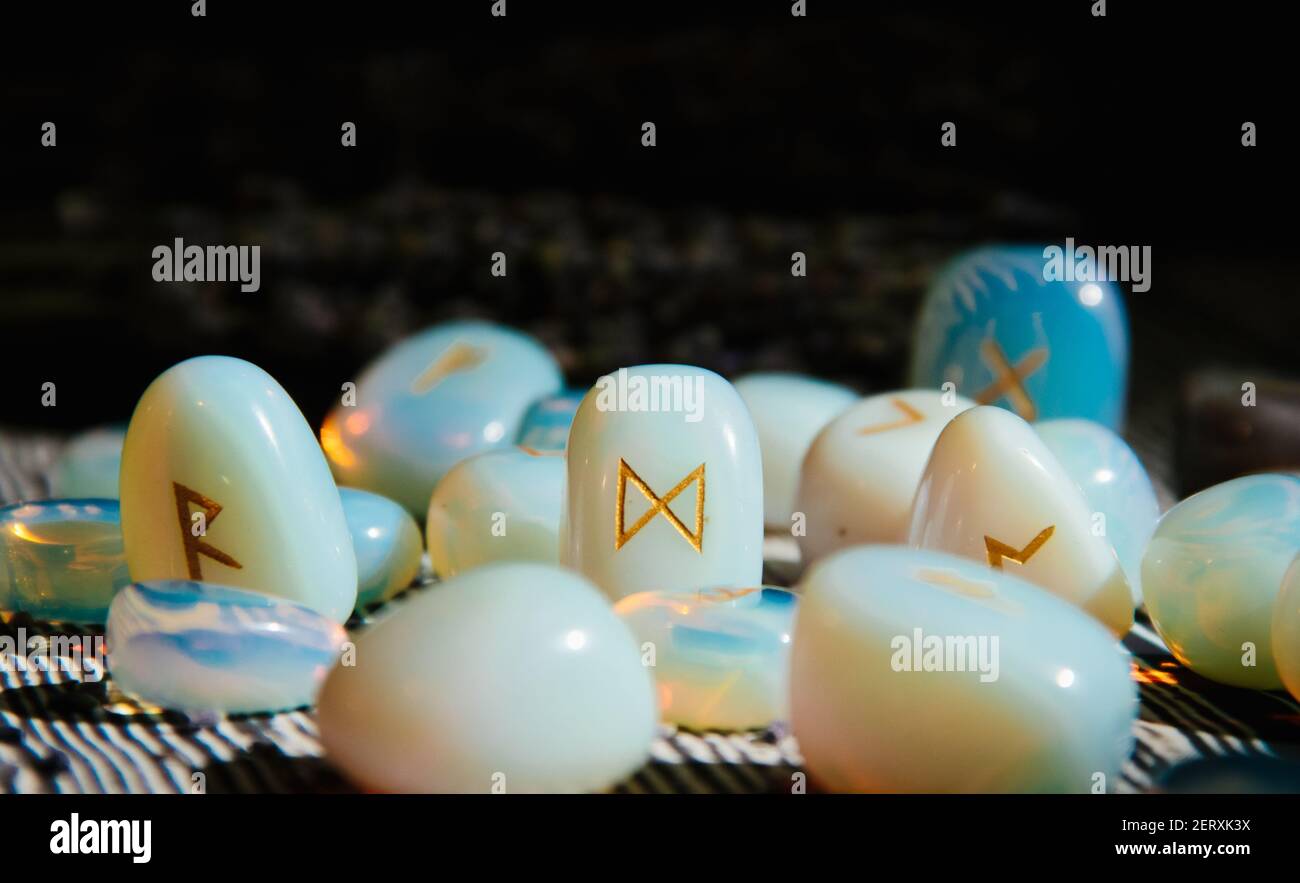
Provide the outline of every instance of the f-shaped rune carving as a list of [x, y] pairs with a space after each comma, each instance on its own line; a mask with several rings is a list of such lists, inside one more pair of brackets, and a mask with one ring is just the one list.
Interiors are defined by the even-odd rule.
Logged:
[[[618, 474], [615, 514], [615, 550], [620, 549], [657, 515], [661, 514], [691, 545], [697, 552], [702, 552], [705, 493], [705, 464], [701, 464], [661, 498], [657, 496], [632, 468], [620, 457]], [[689, 531], [668, 505], [693, 482], [697, 482], [695, 506], [694, 531]], [[624, 521], [626, 486], [629, 480], [652, 505], [628, 530], [624, 531]]]
[[891, 398], [891, 403], [895, 409], [904, 415], [902, 419], [890, 422], [878, 424], [860, 429], [858, 435], [868, 435], [900, 428], [924, 421], [924, 415], [906, 402], [898, 398]]
[[1038, 534], [1022, 549], [1017, 549], [987, 535], [984, 537], [989, 565], [997, 569], [1003, 569], [1003, 560], [1010, 560], [1023, 565], [1050, 539], [1054, 532], [1054, 525], [1045, 528]]
[[223, 507], [215, 501], [177, 482], [173, 482], [174, 494], [189, 576], [194, 580], [203, 580], [199, 558], [201, 554], [235, 569], [242, 569], [242, 565], [227, 553], [216, 548], [193, 534], [190, 504], [195, 503], [204, 511], [205, 529], [216, 520]]
[[989, 404], [1004, 396], [1010, 401], [1015, 411], [1024, 419], [1031, 422], [1037, 418], [1037, 409], [1024, 385], [1024, 381], [1046, 364], [1049, 353], [1046, 347], [1033, 348], [1013, 366], [997, 342], [991, 337], [983, 340], [980, 347], [981, 356], [994, 377], [993, 382], [975, 396], [978, 404]]

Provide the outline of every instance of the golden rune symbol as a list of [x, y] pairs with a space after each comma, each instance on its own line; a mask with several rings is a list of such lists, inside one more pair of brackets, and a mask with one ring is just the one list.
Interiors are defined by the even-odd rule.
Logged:
[[1054, 532], [1054, 525], [1045, 528], [1038, 534], [1022, 549], [1017, 549], [987, 535], [984, 537], [989, 565], [997, 569], [1003, 569], [1003, 559], [1010, 560], [1023, 565], [1050, 539]]
[[[657, 496], [632, 468], [620, 457], [619, 465], [615, 514], [615, 550], [620, 549], [658, 514], [662, 514], [691, 545], [696, 551], [702, 553], [705, 491], [705, 464], [701, 464], [661, 498]], [[689, 531], [668, 505], [692, 483], [697, 481], [694, 532]], [[629, 480], [652, 505], [625, 533], [624, 522], [626, 487]]]
[[486, 360], [488, 353], [486, 349], [460, 341], [456, 341], [433, 360], [411, 383], [410, 390], [413, 395], [423, 395], [431, 390], [450, 375], [477, 367]]
[[172, 482], [189, 575], [192, 580], [202, 580], [199, 556], [204, 555], [235, 569], [242, 569], [242, 565], [231, 556], [209, 544], [200, 537], [194, 535], [189, 504], [195, 503], [204, 511], [204, 529], [216, 520], [223, 507], [215, 501], [177, 482]]
[[868, 435], [900, 428], [922, 422], [926, 419], [921, 413], [902, 399], [892, 398], [890, 401], [894, 408], [903, 414], [903, 418], [896, 421], [869, 426], [859, 430], [859, 435]]
[[975, 397], [979, 404], [989, 404], [1004, 396], [1009, 400], [1017, 413], [1024, 419], [1031, 422], [1036, 419], [1037, 410], [1024, 385], [1024, 381], [1046, 364], [1049, 353], [1047, 347], [1039, 347], [1031, 350], [1013, 367], [1002, 349], [992, 337], [983, 340], [980, 349], [982, 358], [994, 376], [993, 382]]

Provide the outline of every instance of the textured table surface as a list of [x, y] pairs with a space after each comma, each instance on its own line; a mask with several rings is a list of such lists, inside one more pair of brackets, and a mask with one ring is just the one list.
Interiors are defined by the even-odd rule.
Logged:
[[[337, 792], [351, 789], [323, 758], [311, 709], [299, 709], [276, 714], [196, 717], [139, 704], [116, 689], [110, 676], [94, 681], [71, 671], [17, 670], [7, 663], [0, 672], [0, 792], [192, 792]], [[1142, 617], [1123, 643], [1132, 654], [1132, 677], [1138, 683], [1141, 709], [1135, 726], [1136, 748], [1112, 791], [1153, 791], [1162, 773], [1176, 763], [1201, 757], [1300, 756], [1300, 705], [1284, 693], [1267, 693], [1223, 687], [1201, 678], [1175, 662], [1146, 620]], [[802, 777], [798, 745], [783, 725], [742, 733], [691, 732], [664, 726], [654, 743], [650, 763], [615, 789], [624, 792], [791, 792]], [[45, 472], [62, 444], [54, 438], [0, 434], [0, 497], [6, 502], [47, 495]], [[98, 627], [44, 625], [19, 613], [0, 624], [0, 635], [99, 635]], [[791, 542], [771, 538], [766, 545], [768, 580], [780, 585], [791, 564]], [[426, 571], [415, 586], [386, 605], [348, 623], [355, 632], [397, 608], [415, 592], [438, 590]]]

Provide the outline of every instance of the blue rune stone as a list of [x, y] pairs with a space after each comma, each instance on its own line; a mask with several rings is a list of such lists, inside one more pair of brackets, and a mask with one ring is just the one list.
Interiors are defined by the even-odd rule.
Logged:
[[912, 386], [936, 388], [949, 381], [957, 392], [982, 404], [995, 404], [1012, 409], [1027, 421], [1064, 417], [1084, 417], [1116, 430], [1123, 422], [1129, 357], [1129, 333], [1119, 286], [1105, 281], [1048, 281], [1047, 262], [1040, 247], [991, 246], [961, 255], [946, 268], [926, 294], [918, 322], [910, 376]]

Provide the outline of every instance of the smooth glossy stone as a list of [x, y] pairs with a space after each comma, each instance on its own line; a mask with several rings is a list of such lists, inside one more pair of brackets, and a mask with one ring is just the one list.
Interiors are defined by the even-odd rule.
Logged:
[[1083, 417], [1117, 430], [1124, 416], [1130, 339], [1119, 286], [1109, 282], [1044, 281], [1044, 247], [991, 246], [961, 255], [945, 269], [927, 293], [919, 317], [910, 376], [912, 385], [938, 389], [945, 381], [954, 383], [958, 392], [982, 404], [999, 404], [1029, 421], [1065, 417]]
[[300, 604], [237, 588], [185, 580], [164, 580], [130, 584], [113, 600], [106, 631], [110, 672], [116, 684], [127, 692], [153, 704], [184, 711], [214, 711], [230, 713], [273, 711], [310, 705], [348, 637], [341, 625]]
[[842, 548], [871, 543], [899, 544], [907, 540], [913, 499], [932, 448], [942, 430], [952, 418], [974, 405], [970, 400], [932, 390], [903, 390], [866, 397], [838, 416], [817, 435], [803, 462], [795, 510], [805, 514], [804, 535], [797, 538], [805, 565]]
[[[1264, 474], [1240, 478], [1209, 488], [1182, 501], [1163, 516], [1143, 558], [1143, 589], [1147, 610], [1159, 634], [1179, 661], [1203, 676], [1229, 685], [1274, 690], [1283, 685], [1275, 660], [1271, 632], [1283, 578], [1300, 549], [1300, 479], [1288, 475]], [[1254, 645], [1254, 665], [1244, 664], [1249, 661], [1247, 643]]]
[[26, 612], [37, 619], [96, 624], [105, 622], [110, 602], [120, 588], [130, 582], [123, 546], [118, 501], [109, 499], [68, 499], [21, 503], [0, 508], [0, 609]]
[[484, 793], [573, 792], [605, 789], [633, 773], [646, 761], [657, 724], [653, 684], [634, 637], [595, 587], [574, 572], [546, 565], [510, 563], [478, 567], [417, 596], [357, 639], [355, 667], [335, 667], [321, 692], [318, 716], [320, 736], [330, 760], [358, 785], [378, 791]]
[[122, 526], [128, 563], [133, 580], [189, 579], [251, 589], [301, 603], [341, 623], [351, 614], [357, 595], [356, 559], [338, 491], [308, 424], [288, 394], [270, 375], [248, 361], [210, 355], [188, 360], [165, 371], [145, 391], [132, 417], [124, 449], [121, 483]]
[[627, 623], [641, 644], [643, 658], [651, 651], [662, 719], [696, 730], [735, 730], [765, 727], [776, 721], [788, 721], [789, 654], [797, 596], [779, 588], [762, 587], [747, 589], [713, 589], [693, 591], [645, 592], [627, 596], [615, 604], [615, 612]]
[[1271, 631], [1275, 663], [1284, 686], [1295, 698], [1300, 699], [1300, 554], [1298, 554], [1284, 576], [1274, 610]]
[[[681, 365], [648, 365], [624, 369], [600, 379], [583, 400], [571, 430], [567, 458], [568, 473], [562, 561], [599, 585], [613, 601], [638, 591], [752, 587], [762, 581], [763, 495], [761, 456], [756, 431], [745, 404], [728, 381], [706, 369]], [[654, 400], [635, 391], [675, 384], [684, 392], [659, 396], [660, 410], [649, 410]]]
[[122, 448], [126, 432], [125, 427], [114, 426], [94, 429], [72, 438], [61, 452], [51, 471], [51, 488], [54, 496], [60, 498], [119, 499], [119, 478]]
[[558, 564], [565, 475], [564, 454], [543, 452], [513, 448], [483, 453], [467, 459], [454, 466], [437, 485], [431, 499], [426, 522], [427, 545], [435, 572], [444, 579], [476, 566], [498, 561], [527, 561], [550, 564]]
[[816, 564], [802, 582], [791, 661], [792, 729], [812, 779], [829, 790], [855, 792], [1091, 792], [1102, 774], [1109, 789], [1130, 753], [1138, 704], [1127, 655], [1101, 626], [1077, 608], [1014, 576], [948, 554], [869, 545], [843, 551]]
[[460, 321], [436, 325], [393, 346], [363, 372], [357, 382], [355, 406], [338, 405], [325, 420], [320, 439], [339, 484], [366, 489], [401, 502], [415, 517], [423, 517], [437, 481], [460, 460], [477, 453], [514, 444], [528, 405], [561, 389], [562, 378], [554, 358], [532, 337], [505, 327], [478, 321]]
[[755, 425], [762, 454], [765, 520], [770, 529], [790, 531], [799, 476], [805, 454], [820, 430], [858, 399], [856, 393], [846, 387], [798, 374], [784, 373], [758, 373], [737, 379], [734, 386], [748, 408]]
[[[1218, 368], [1196, 372], [1183, 383], [1178, 429], [1174, 436], [1177, 473], [1184, 496], [1247, 473], [1300, 471], [1300, 380], [1263, 374], [1256, 370]], [[1254, 385], [1250, 397], [1243, 387], [1248, 382]]]
[[1094, 514], [1103, 513], [1105, 535], [1112, 545], [1123, 568], [1135, 606], [1141, 603], [1141, 560], [1161, 514], [1155, 488], [1141, 462], [1124, 440], [1107, 428], [1091, 421], [1076, 419], [1061, 419], [1038, 423], [1034, 427], [1042, 440], [1082, 491]]
[[517, 439], [517, 445], [543, 452], [563, 452], [566, 447], [570, 428], [585, 391], [568, 390], [556, 395], [544, 397], [531, 405], [525, 415]]
[[401, 505], [384, 497], [357, 489], [343, 487], [339, 492], [357, 563], [358, 582], [356, 608], [361, 608], [387, 599], [410, 585], [419, 572], [423, 546], [420, 531], [415, 521]]
[[1130, 629], [1133, 619], [1132, 597], [1121, 566], [1109, 541], [1094, 532], [1093, 510], [1074, 481], [1027, 423], [1008, 411], [993, 407], [976, 407], [956, 416], [940, 434], [921, 480], [913, 508], [909, 546], [957, 554], [1021, 577], [1086, 610], [1120, 637]]

